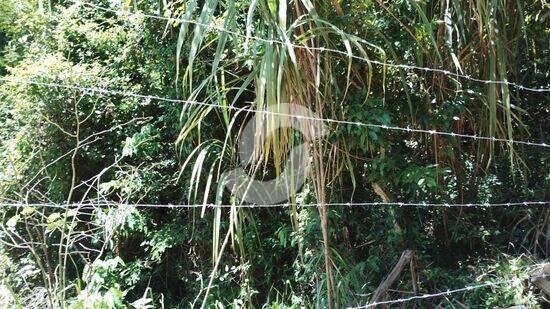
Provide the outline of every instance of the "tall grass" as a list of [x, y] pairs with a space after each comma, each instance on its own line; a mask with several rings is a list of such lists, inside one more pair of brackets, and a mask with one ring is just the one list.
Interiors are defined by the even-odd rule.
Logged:
[[[195, 19], [201, 23], [222, 26], [231, 32], [215, 32], [204, 26], [190, 27], [189, 23], [181, 22], [176, 53], [178, 64], [177, 80], [181, 82], [182, 94], [191, 100], [199, 99], [213, 102], [221, 106], [249, 104], [241, 97], [246, 93], [253, 93], [252, 108], [264, 112], [268, 107], [284, 103], [292, 103], [306, 106], [322, 117], [342, 118], [340, 103], [345, 101], [349, 87], [364, 87], [368, 97], [373, 79], [377, 80], [384, 94], [386, 90], [386, 67], [374, 68], [368, 60], [360, 66], [366, 66], [367, 78], [357, 78], [362, 74], [353, 64], [351, 55], [356, 54], [367, 59], [373, 57], [380, 61], [387, 61], [386, 49], [392, 62], [403, 62], [394, 50], [387, 36], [372, 25], [367, 25], [387, 46], [378, 45], [345, 32], [331, 22], [346, 14], [338, 2], [313, 4], [309, 1], [281, 2], [251, 0], [246, 12], [238, 11], [233, 1], [206, 0], [200, 8], [195, 0], [184, 3], [176, 1], [174, 6], [179, 8], [177, 16], [183, 19]], [[382, 1], [376, 1], [376, 5], [394, 19], [420, 48], [420, 52], [415, 57], [416, 65], [424, 67], [443, 68], [487, 80], [504, 81], [517, 76], [512, 63], [521, 34], [522, 7], [519, 2], [496, 0], [461, 1], [457, 0], [425, 1], [408, 0], [408, 4], [417, 16], [401, 15], [395, 11], [395, 6]], [[476, 134], [513, 139], [517, 130], [523, 131], [518, 109], [514, 110], [511, 103], [511, 92], [507, 85], [491, 83], [483, 86], [484, 92], [474, 97], [477, 103], [462, 115], [463, 120], [453, 129], [457, 131], [472, 131]], [[236, 162], [235, 134], [242, 123], [243, 116], [223, 109], [217, 110], [226, 127], [226, 136], [213, 143], [222, 150], [212, 154], [209, 143], [197, 145], [191, 180], [195, 199], [201, 178], [206, 180], [202, 196], [204, 204], [215, 191], [215, 201], [220, 204], [223, 193], [223, 179], [218, 179], [224, 166]], [[351, 168], [349, 154], [340, 152], [338, 142], [332, 144], [319, 141], [310, 146], [314, 169], [310, 177], [318, 204], [324, 205], [331, 193], [326, 191], [328, 180], [338, 177], [344, 167]], [[279, 174], [287, 153], [294, 143], [301, 143], [290, 129], [281, 129], [258, 144], [255, 159], [249, 172], [260, 174], [273, 168], [275, 175]], [[435, 93], [437, 104], [442, 104], [446, 98], [468, 91], [471, 85], [467, 80], [457, 80], [434, 73], [423, 79], [424, 89], [432, 89], [431, 93], [425, 92], [426, 101]], [[333, 279], [328, 214], [325, 205], [319, 209], [324, 250], [326, 293], [329, 308], [334, 305], [335, 284]], [[229, 214], [230, 224], [225, 238], [221, 234], [222, 211], [218, 209], [214, 217], [213, 244], [213, 260], [218, 262], [229, 237], [238, 239], [240, 210], [232, 209]], [[436, 162], [447, 160], [461, 162], [459, 141], [426, 138], [422, 139], [428, 148], [432, 148]], [[215, 110], [211, 108], [185, 106], [179, 143], [183, 142]], [[477, 143], [477, 159], [480, 166], [489, 166], [498, 146], [492, 141]], [[194, 73], [201, 52], [213, 53], [209, 76], [196, 80]], [[399, 71], [409, 112], [408, 123], [418, 124], [415, 114], [418, 107], [414, 105], [404, 76], [410, 72]], [[293, 46], [327, 47], [347, 51], [348, 57]], [[500, 148], [508, 150], [512, 166], [522, 161], [510, 143]], [[455, 148], [450, 159], [437, 151], [444, 142]], [[344, 82], [337, 74], [334, 67], [344, 62], [347, 69]], [[228, 74], [229, 69], [239, 68], [239, 77]], [[274, 125], [275, 118], [267, 118], [267, 126]], [[204, 160], [213, 154], [216, 159]], [[464, 167], [457, 167], [458, 173]], [[234, 33], [241, 33], [245, 38]]]

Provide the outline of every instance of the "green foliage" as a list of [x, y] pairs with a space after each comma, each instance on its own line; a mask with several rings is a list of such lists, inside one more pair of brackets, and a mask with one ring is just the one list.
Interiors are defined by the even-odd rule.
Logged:
[[75, 308], [119, 308], [123, 307], [123, 293], [120, 289], [119, 283], [117, 282], [120, 278], [120, 268], [124, 267], [124, 262], [119, 258], [107, 260], [96, 260], [93, 264], [84, 266], [82, 280], [87, 283], [86, 288], [80, 292], [74, 305]]
[[[304, 105], [324, 117], [378, 125], [416, 128], [517, 139], [544, 140], [549, 129], [545, 94], [525, 92], [502, 84], [490, 85], [439, 73], [377, 65], [370, 61], [440, 68], [482, 79], [509, 80], [531, 87], [550, 87], [548, 30], [544, 23], [545, 5], [536, 1], [341, 1], [344, 16], [335, 15], [334, 2], [218, 1], [87, 1], [122, 13], [66, 1], [7, 0], [0, 2], [0, 76], [14, 80], [0, 84], [0, 203], [75, 203], [61, 208], [34, 206], [0, 207], [0, 304], [7, 307], [142, 308], [232, 307], [299, 308], [364, 305], [406, 248], [415, 250], [419, 293], [439, 292], [485, 282], [504, 283], [451, 296], [416, 301], [416, 306], [490, 308], [517, 305], [543, 307], [543, 294], [524, 279], [533, 272], [535, 263], [548, 260], [548, 230], [550, 211], [544, 207], [460, 208], [338, 206], [324, 210], [302, 206], [321, 202], [421, 201], [447, 203], [487, 203], [546, 200], [549, 180], [547, 150], [370, 127], [329, 123], [329, 134], [312, 149], [312, 161], [325, 163], [322, 171], [317, 164], [305, 185], [290, 198], [288, 208], [208, 208], [209, 204], [240, 205], [241, 201], [226, 192], [221, 174], [238, 163], [238, 136], [251, 115], [228, 106], [263, 110], [286, 101]], [[301, 143], [301, 136], [287, 129], [276, 132], [259, 147], [258, 160], [248, 167], [259, 180], [277, 176], [291, 146]], [[403, 298], [414, 288], [407, 269], [386, 298]], [[134, 207], [135, 203], [154, 205], [199, 204], [200, 208]], [[157, 100], [152, 96], [210, 103], [218, 107]], [[339, 53], [306, 51], [311, 44], [344, 51]], [[139, 12], [172, 17], [156, 20]]]

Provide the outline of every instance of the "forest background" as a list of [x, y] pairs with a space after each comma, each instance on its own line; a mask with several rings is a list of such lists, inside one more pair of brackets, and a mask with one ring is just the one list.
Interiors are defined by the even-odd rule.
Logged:
[[[295, 1], [253, 0], [141, 0], [129, 1], [1, 0], [0, 5], [0, 217], [0, 305], [7, 307], [141, 308], [234, 307], [298, 308], [363, 306], [407, 249], [414, 252], [410, 270], [406, 267], [383, 299], [391, 300], [490, 282], [495, 285], [401, 303], [406, 307], [490, 308], [520, 305], [541, 309], [549, 298], [526, 279], [550, 257], [550, 210], [544, 202], [549, 200], [548, 138], [549, 126], [550, 5], [543, 0], [395, 0]], [[329, 134], [308, 144], [313, 167], [304, 185], [290, 196], [284, 207], [249, 207], [224, 188], [223, 172], [239, 165], [237, 144], [240, 130], [254, 114], [286, 102], [307, 107], [325, 120]], [[303, 136], [285, 127], [264, 140], [250, 169], [257, 179], [271, 179], [280, 174], [290, 148], [303, 143]]]

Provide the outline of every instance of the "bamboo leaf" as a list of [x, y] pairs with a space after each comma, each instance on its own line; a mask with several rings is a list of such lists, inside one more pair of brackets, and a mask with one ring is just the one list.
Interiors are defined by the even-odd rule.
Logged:
[[198, 0], [190, 0], [187, 4], [184, 14], [181, 19], [181, 23], [176, 47], [176, 84], [178, 83], [180, 67], [181, 57], [181, 51], [188, 32], [189, 25], [189, 21], [194, 11], [197, 1]]

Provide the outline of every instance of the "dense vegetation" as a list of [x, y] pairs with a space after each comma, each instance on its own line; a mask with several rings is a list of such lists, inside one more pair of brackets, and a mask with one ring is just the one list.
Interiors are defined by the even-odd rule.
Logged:
[[[499, 207], [355, 206], [363, 202], [446, 203], [452, 204], [507, 203], [548, 200], [550, 176], [548, 148], [506, 142], [385, 129], [389, 126], [548, 143], [549, 121], [548, 92], [530, 91], [503, 81], [537, 89], [550, 87], [550, 7], [544, 0], [402, 0], [296, 1], [249, 0], [138, 0], [134, 1], [4, 0], [0, 1], [0, 183], [0, 304], [4, 307], [138, 308], [237, 307], [344, 307], [364, 305], [407, 248], [414, 251], [416, 280], [406, 267], [385, 299], [443, 291], [486, 282], [500, 282], [495, 286], [408, 302], [404, 307], [489, 308], [517, 305], [541, 308], [549, 298], [525, 279], [550, 256], [550, 208], [543, 205]], [[288, 198], [289, 207], [217, 208], [208, 205], [247, 205], [224, 187], [223, 172], [239, 165], [238, 134], [254, 113], [282, 103], [300, 104], [324, 118], [380, 125], [367, 127], [349, 123], [326, 122], [328, 134], [308, 144], [312, 167], [305, 184]], [[303, 136], [284, 127], [262, 142], [250, 170], [259, 179], [270, 179], [280, 174], [291, 147], [302, 143]], [[138, 207], [134, 205], [203, 205], [199, 207]]]

